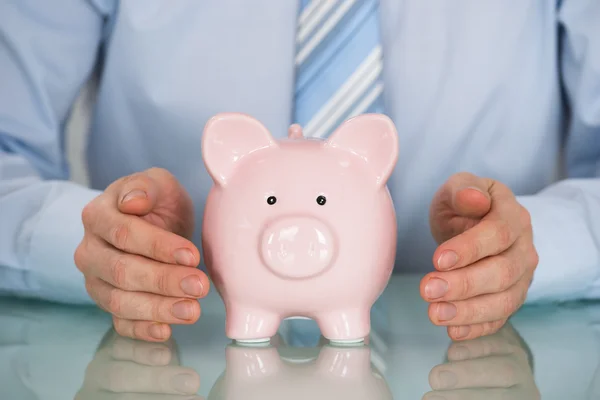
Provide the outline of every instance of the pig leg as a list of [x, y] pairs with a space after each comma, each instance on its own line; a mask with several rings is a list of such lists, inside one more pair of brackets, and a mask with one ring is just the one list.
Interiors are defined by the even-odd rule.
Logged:
[[263, 309], [253, 308], [233, 304], [226, 308], [226, 334], [228, 338], [243, 342], [267, 342], [277, 333], [281, 320], [280, 316], [272, 312]]
[[346, 309], [321, 313], [316, 318], [322, 333], [324, 337], [333, 342], [346, 343], [350, 344], [364, 341], [368, 337], [370, 330], [370, 309]]

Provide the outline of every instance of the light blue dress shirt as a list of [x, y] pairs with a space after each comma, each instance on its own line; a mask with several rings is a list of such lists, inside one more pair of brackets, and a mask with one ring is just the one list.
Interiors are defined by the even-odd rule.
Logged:
[[[73, 253], [83, 234], [80, 216], [83, 206], [115, 179], [156, 165], [174, 173], [190, 193], [196, 203], [196, 244], [200, 243], [199, 233], [204, 201], [211, 183], [202, 163], [200, 147], [202, 129], [208, 118], [221, 111], [242, 111], [258, 117], [277, 137], [285, 136], [293, 113], [295, 40], [298, 3], [291, 1], [256, 0], [182, 1], [147, 0], [5, 0], [0, 3], [0, 286], [1, 292], [67, 302], [89, 302], [81, 274], [74, 266]], [[431, 0], [381, 0], [381, 30], [384, 59], [385, 111], [396, 123], [400, 137], [400, 158], [389, 185], [398, 213], [398, 271], [431, 271], [434, 245], [428, 226], [428, 208], [434, 192], [453, 172], [466, 171], [497, 179], [511, 187], [532, 215], [535, 243], [541, 257], [528, 302], [600, 297], [600, 19], [600, 0], [445, 1]], [[91, 189], [71, 182], [65, 151], [65, 123], [79, 91], [95, 70], [100, 77], [87, 152]]]

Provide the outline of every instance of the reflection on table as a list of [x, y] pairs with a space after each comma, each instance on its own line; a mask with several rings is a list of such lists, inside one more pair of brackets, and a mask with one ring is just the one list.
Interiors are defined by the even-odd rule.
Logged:
[[212, 295], [203, 301], [203, 316], [196, 325], [174, 327], [172, 340], [164, 344], [148, 343], [119, 337], [112, 328], [110, 316], [97, 308], [77, 307], [11, 299], [0, 299], [0, 399], [188, 399], [275, 398], [344, 398], [447, 399], [552, 399], [585, 400], [600, 399], [600, 305], [585, 303], [525, 308], [520, 312], [498, 334], [470, 341], [451, 343], [443, 328], [432, 326], [427, 319], [426, 304], [419, 300], [417, 280], [401, 278], [393, 281], [372, 314], [373, 330], [362, 347], [336, 347], [328, 344], [312, 321], [300, 320], [286, 321], [270, 345], [263, 347], [239, 347], [224, 336], [224, 311], [219, 297]]

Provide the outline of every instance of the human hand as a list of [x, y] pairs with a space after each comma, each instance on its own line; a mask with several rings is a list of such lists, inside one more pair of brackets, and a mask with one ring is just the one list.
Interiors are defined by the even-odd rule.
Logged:
[[532, 366], [530, 362], [530, 354], [520, 337], [509, 323], [495, 334], [471, 340], [452, 343], [447, 352], [447, 362], [434, 367], [430, 372], [429, 380], [432, 391], [425, 394], [423, 400], [443, 399], [448, 400], [474, 400], [513, 399], [533, 400], [541, 397], [535, 381]]
[[113, 321], [116, 331], [123, 336], [150, 341], [164, 341], [171, 336], [171, 324], [192, 324], [199, 318], [200, 312], [199, 298], [206, 296], [209, 288], [208, 277], [197, 268], [200, 261], [199, 251], [189, 239], [193, 232], [194, 218], [192, 201], [186, 191], [170, 173], [163, 169], [154, 168], [117, 180], [84, 208], [82, 215], [85, 234], [74, 255], [75, 263], [85, 278], [87, 292], [100, 307], [113, 315]]
[[534, 246], [530, 216], [527, 210], [518, 203], [511, 190], [500, 182], [466, 173], [459, 173], [450, 178], [435, 195], [430, 208], [430, 224], [432, 233], [439, 246], [434, 253], [433, 260], [436, 271], [430, 273], [423, 278], [420, 287], [421, 296], [429, 303], [429, 317], [434, 324], [448, 327], [448, 335], [455, 340], [471, 339], [496, 332], [504, 325], [509, 317], [520, 308], [524, 302], [538, 262], [538, 255]]
[[181, 366], [174, 341], [170, 339], [164, 343], [153, 343], [130, 339], [118, 335], [111, 329], [92, 360], [86, 369], [83, 383], [81, 388], [75, 396], [75, 400], [106, 399], [159, 399], [166, 400], [187, 399], [203, 399], [196, 394], [200, 386], [200, 378], [195, 370]]

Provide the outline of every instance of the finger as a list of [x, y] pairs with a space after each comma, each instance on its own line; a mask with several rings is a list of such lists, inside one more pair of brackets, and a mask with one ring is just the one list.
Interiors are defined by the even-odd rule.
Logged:
[[[434, 253], [433, 257], [435, 269], [444, 270], [462, 268], [486, 257], [499, 254], [512, 246], [523, 231], [523, 226], [528, 222], [523, 220], [523, 216], [529, 214], [516, 200], [513, 194], [499, 183], [495, 183], [492, 189], [492, 207], [489, 213], [473, 227], [453, 237], [440, 245]], [[503, 189], [494, 189], [497, 187], [503, 187]]]
[[516, 387], [506, 388], [487, 388], [465, 389], [446, 391], [432, 391], [425, 394], [422, 399], [425, 400], [437, 400], [441, 399], [448, 400], [524, 400], [539, 400], [540, 396], [535, 387], [528, 388], [517, 386]]
[[[168, 264], [177, 264], [195, 267], [200, 263], [199, 251], [193, 243], [183, 237], [160, 228], [138, 217], [120, 213], [115, 209], [102, 203], [91, 202], [85, 209], [83, 215], [83, 221], [86, 229], [98, 236], [113, 246], [127, 253], [136, 254]], [[100, 200], [104, 202], [109, 200]]]
[[[116, 336], [114, 344], [110, 347], [111, 355], [114, 360], [127, 361], [131, 361], [139, 364], [151, 366], [164, 366], [170, 364], [172, 357], [172, 352], [170, 348], [163, 344], [131, 339], [130, 337]], [[159, 336], [164, 337], [169, 332], [162, 332], [163, 328], [159, 326], [160, 333]], [[116, 325], [123, 325], [120, 321], [113, 324]], [[148, 332], [151, 328], [143, 330]]]
[[123, 213], [141, 216], [145, 215], [152, 211], [157, 201], [158, 187], [155, 181], [146, 172], [141, 172], [119, 179], [114, 186], [107, 188], [110, 193], [114, 191], [117, 197], [117, 209]]
[[441, 302], [429, 304], [429, 317], [435, 325], [451, 326], [470, 325], [502, 320], [508, 318], [521, 307], [524, 302], [528, 289], [526, 280], [522, 280], [504, 292], [478, 296], [470, 299], [452, 302]]
[[115, 393], [132, 393], [181, 394], [189, 395], [194, 394], [199, 390], [200, 384], [200, 377], [193, 369], [179, 366], [148, 366], [126, 361], [114, 361], [103, 365], [93, 377], [87, 377], [87, 379], [94, 387]]
[[532, 374], [526, 370], [526, 365], [522, 365], [522, 361], [515, 357], [503, 355], [505, 356], [494, 356], [470, 360], [453, 362], [437, 366], [432, 369], [429, 375], [429, 382], [432, 389], [437, 390], [461, 389], [468, 388], [503, 387], [510, 387], [528, 379], [526, 377]]
[[499, 331], [506, 322], [506, 319], [498, 321], [493, 321], [470, 325], [454, 326], [449, 326], [447, 330], [450, 338], [457, 341], [466, 341], [484, 336], [491, 335]]
[[479, 177], [473, 174], [462, 172], [453, 175], [448, 181], [446, 187], [450, 195], [452, 209], [460, 216], [470, 218], [481, 218], [489, 212], [492, 205], [491, 197], [489, 192], [491, 187], [494, 185], [494, 181], [490, 179]]
[[133, 320], [121, 318], [113, 315], [113, 325], [117, 333], [124, 337], [149, 342], [163, 342], [169, 339], [172, 333], [171, 328], [168, 324], [150, 321]]
[[441, 272], [437, 271], [431, 272], [422, 279], [420, 287], [421, 296], [427, 301], [451, 301], [467, 299], [484, 294], [498, 293], [508, 289], [523, 278], [528, 268], [521, 246], [514, 245], [506, 251], [496, 256], [485, 258], [465, 268]]
[[207, 295], [210, 282], [205, 273], [198, 269], [185, 266], [168, 265], [137, 255], [125, 253], [113, 247], [98, 239], [94, 241], [93, 248], [79, 256], [80, 263], [84, 265], [83, 271], [96, 276], [113, 286], [128, 291], [144, 292], [173, 297], [201, 298]]
[[[91, 277], [86, 280], [86, 287], [91, 297], [99, 306], [119, 319], [124, 319], [138, 321], [151, 321], [169, 324], [191, 324], [196, 322], [200, 315], [200, 306], [198, 300], [168, 297], [140, 292], [128, 292], [114, 287], [95, 277]], [[136, 324], [133, 328], [140, 330], [132, 330], [130, 335], [123, 335], [140, 339], [139, 335], [145, 335], [150, 325], [143, 325], [139, 328]], [[151, 335], [143, 337], [152, 337]]]
[[[457, 361], [502, 355], [515, 354], [527, 356], [524, 350], [521, 346], [510, 341], [502, 335], [488, 333], [489, 336], [482, 336], [474, 339], [457, 341], [452, 343], [448, 350], [448, 361]], [[497, 324], [501, 325], [502, 321], [498, 321]]]

